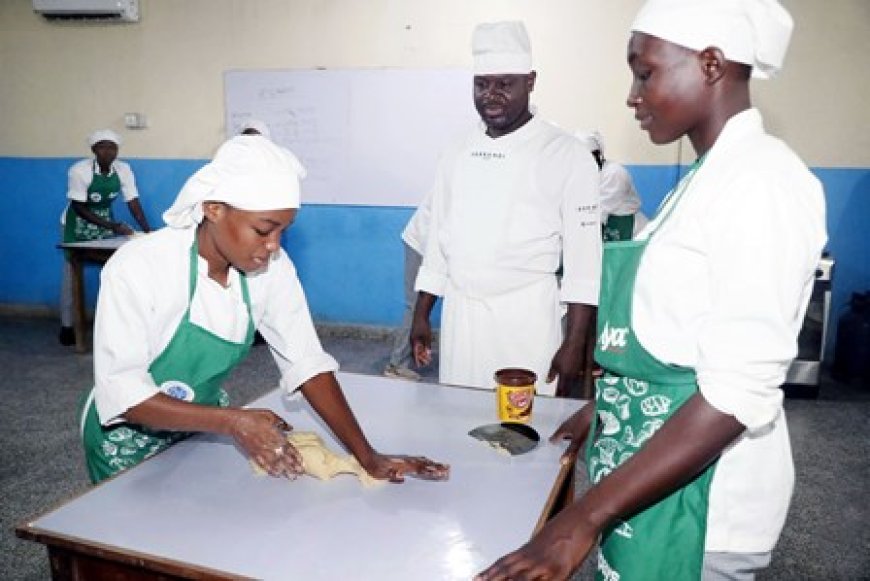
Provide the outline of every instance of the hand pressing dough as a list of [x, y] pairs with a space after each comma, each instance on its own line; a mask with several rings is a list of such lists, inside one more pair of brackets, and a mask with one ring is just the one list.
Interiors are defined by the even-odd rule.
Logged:
[[[354, 456], [350, 455], [339, 456], [327, 448], [320, 436], [314, 432], [294, 431], [287, 434], [287, 441], [301, 454], [304, 472], [321, 480], [328, 480], [339, 474], [347, 473], [356, 475], [364, 486], [370, 487], [383, 482], [374, 478], [365, 471]], [[261, 469], [254, 464], [256, 473], [264, 473]]]
[[302, 457], [305, 473], [325, 481], [341, 473], [355, 474], [365, 486], [371, 486], [380, 482], [380, 481], [370, 476], [361, 466], [356, 458], [351, 455], [340, 456], [328, 449], [319, 435], [313, 432], [289, 432], [286, 439], [298, 450]]

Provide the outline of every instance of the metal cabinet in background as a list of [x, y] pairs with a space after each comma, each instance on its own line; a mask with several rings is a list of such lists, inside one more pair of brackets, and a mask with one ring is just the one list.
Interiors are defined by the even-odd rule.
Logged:
[[831, 288], [834, 260], [826, 253], [821, 258], [817, 269], [812, 294], [807, 309], [803, 325], [798, 338], [798, 355], [790, 367], [783, 387], [787, 397], [814, 398], [818, 396], [821, 370], [828, 338], [831, 298]]

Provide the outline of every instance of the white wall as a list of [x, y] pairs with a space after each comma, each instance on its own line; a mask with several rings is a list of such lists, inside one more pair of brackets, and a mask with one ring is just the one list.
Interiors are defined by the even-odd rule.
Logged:
[[[4, 125], [0, 135], [0, 156], [31, 157], [75, 156], [87, 152], [83, 140], [96, 127], [109, 126], [125, 136], [124, 157], [208, 158], [224, 136], [223, 71], [242, 68], [378, 67], [437, 67], [470, 65], [470, 32], [478, 21], [522, 18], [530, 31], [539, 80], [535, 97], [541, 114], [566, 128], [597, 127], [605, 133], [611, 157], [630, 163], [672, 163], [677, 149], [652, 147], [624, 104], [630, 76], [624, 59], [628, 26], [641, 0], [205, 0], [140, 0], [141, 22], [134, 24], [51, 24], [32, 12], [31, 0], [0, 1], [0, 108]], [[762, 107], [772, 131], [787, 139], [811, 166], [858, 167], [870, 166], [870, 112], [865, 102], [870, 94], [870, 72], [865, 60], [870, 51], [870, 2], [863, 0], [784, 0], [798, 24], [784, 74], [775, 82], [755, 84], [756, 103]], [[151, 126], [143, 130], [123, 129], [124, 112], [144, 112]]]

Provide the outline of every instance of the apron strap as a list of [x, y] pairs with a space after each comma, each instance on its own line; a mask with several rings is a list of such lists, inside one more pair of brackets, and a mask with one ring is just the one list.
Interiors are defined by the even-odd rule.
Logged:
[[[189, 259], [190, 263], [189, 274], [189, 289], [188, 304], [192, 301], [196, 286], [198, 271], [198, 241], [195, 232], [194, 234], [194, 240], [190, 250], [190, 254]], [[189, 304], [188, 306], [188, 315], [189, 313]]]
[[649, 241], [660, 228], [663, 223], [668, 219], [683, 196], [688, 189], [690, 184], [706, 158], [706, 154], [697, 159], [690, 167], [686, 175], [680, 181], [677, 185], [665, 198], [662, 202], [651, 220], [652, 225], [647, 235], [644, 237]]
[[245, 304], [247, 308], [248, 318], [248, 323], [245, 342], [249, 342], [253, 341], [253, 336], [255, 332], [255, 326], [253, 322], [253, 316], [247, 281], [247, 275], [239, 270], [242, 295]]
[[[190, 318], [190, 308], [196, 287], [198, 272], [198, 242], [196, 234], [194, 232], [194, 240], [191, 246], [190, 255], [189, 280], [189, 288], [188, 305], [184, 317], [185, 320], [189, 322]], [[255, 329], [253, 322], [253, 315], [246, 275], [240, 271], [239, 273], [243, 300], [246, 306], [249, 321], [246, 333], [246, 341], [251, 339], [254, 333]]]

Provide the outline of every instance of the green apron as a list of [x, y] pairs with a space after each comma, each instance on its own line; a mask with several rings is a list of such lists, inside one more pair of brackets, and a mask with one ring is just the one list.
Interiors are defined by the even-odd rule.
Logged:
[[631, 240], [633, 236], [635, 217], [633, 214], [621, 216], [613, 215], [609, 215], [607, 221], [602, 226], [602, 238], [604, 242], [621, 241]]
[[[634, 333], [631, 317], [636, 273], [648, 240], [605, 243], [594, 360], [605, 370], [603, 377], [596, 381], [596, 407], [586, 451], [586, 463], [590, 482], [596, 484], [639, 450], [644, 444], [698, 389], [694, 370], [664, 363], [656, 359], [641, 346]], [[700, 580], [703, 562], [709, 487], [715, 467], [710, 466], [689, 483], [658, 502], [624, 521], [619, 521], [602, 533], [596, 578], [609, 581]], [[675, 189], [671, 213], [700, 165], [699, 160]]]
[[[166, 395], [198, 404], [225, 407], [229, 404], [228, 396], [221, 386], [224, 379], [247, 355], [253, 340], [254, 325], [245, 275], [240, 276], [242, 293], [248, 312], [248, 325], [245, 340], [241, 344], [228, 341], [190, 322], [190, 304], [196, 285], [197, 278], [198, 246], [194, 241], [190, 253], [189, 302], [186, 312], [166, 348], [150, 365], [149, 372], [155, 382]], [[91, 390], [83, 404], [82, 435], [89, 475], [95, 483], [135, 465], [188, 435], [183, 432], [157, 431], [133, 424], [123, 423], [105, 427], [100, 424]]]
[[[109, 175], [103, 175], [95, 171], [91, 183], [88, 188], [86, 205], [87, 209], [101, 218], [110, 222], [115, 222], [112, 210], [112, 202], [118, 197], [121, 187], [121, 183], [117, 172], [113, 172]], [[89, 241], [113, 236], [114, 232], [82, 218], [77, 214], [70, 203], [66, 211], [63, 242]]]

